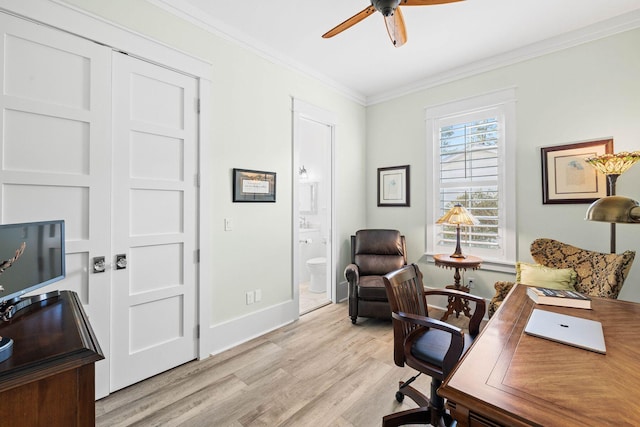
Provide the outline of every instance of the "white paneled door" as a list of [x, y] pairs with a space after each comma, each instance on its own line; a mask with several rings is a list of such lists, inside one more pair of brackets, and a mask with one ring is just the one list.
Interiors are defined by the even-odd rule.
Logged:
[[114, 270], [112, 334], [112, 390], [118, 389], [195, 358], [197, 353], [196, 269], [197, 265], [196, 238], [197, 81], [193, 78], [119, 53], [113, 53], [114, 96], [113, 100], [114, 138], [113, 211], [113, 252], [127, 256], [126, 268]]
[[[51, 289], [70, 289], [78, 293], [106, 358], [96, 364], [96, 396], [99, 397], [197, 357], [197, 190], [197, 79], [126, 55], [76, 36], [0, 13], [0, 30], [4, 36], [0, 44], [0, 74], [3, 90], [0, 96], [2, 115], [0, 122], [0, 220], [4, 223], [57, 219], [66, 221], [67, 279], [50, 285]], [[105, 272], [93, 272], [94, 256], [106, 259]], [[118, 256], [124, 256], [127, 262], [115, 263]]]
[[[77, 292], [106, 356], [110, 350], [110, 273], [91, 274], [91, 257], [110, 254], [110, 231], [111, 103], [110, 74], [111, 50], [77, 37], [0, 13], [0, 25], [3, 37], [0, 55], [3, 90], [0, 99], [2, 109], [0, 162], [1, 222], [8, 223], [58, 219], [64, 219], [66, 227], [66, 279], [38, 292], [54, 289], [69, 289]], [[108, 394], [109, 361], [104, 359], [96, 364], [96, 392], [98, 396]]]

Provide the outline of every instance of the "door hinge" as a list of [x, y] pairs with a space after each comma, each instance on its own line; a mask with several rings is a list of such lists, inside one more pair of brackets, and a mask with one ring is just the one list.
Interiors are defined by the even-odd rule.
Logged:
[[196, 263], [200, 263], [200, 249], [196, 249], [195, 252], [195, 261]]
[[197, 188], [201, 187], [200, 186], [200, 174], [195, 174], [194, 179], [194, 183]]
[[201, 110], [201, 102], [199, 98], [197, 99], [196, 100], [196, 110], [197, 114], [200, 114]]

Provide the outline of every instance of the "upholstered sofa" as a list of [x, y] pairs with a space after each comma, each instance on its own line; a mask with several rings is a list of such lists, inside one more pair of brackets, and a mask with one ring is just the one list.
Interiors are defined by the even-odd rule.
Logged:
[[401, 268], [407, 264], [405, 237], [397, 230], [379, 229], [366, 229], [357, 231], [355, 235], [351, 235], [351, 263], [345, 268], [344, 275], [348, 282], [349, 316], [355, 325], [359, 316], [386, 319], [391, 319], [391, 311], [384, 284], [383, 277], [386, 274]]
[[[635, 256], [635, 251], [626, 251], [620, 254], [603, 253], [579, 248], [556, 240], [545, 238], [541, 238], [533, 241], [530, 248], [531, 255], [535, 262], [541, 265], [556, 269], [574, 269], [576, 276], [575, 289], [585, 295], [616, 299], [628, 274]], [[496, 292], [489, 305], [488, 312], [490, 317], [494, 314], [513, 286], [515, 282], [499, 281], [494, 284]]]

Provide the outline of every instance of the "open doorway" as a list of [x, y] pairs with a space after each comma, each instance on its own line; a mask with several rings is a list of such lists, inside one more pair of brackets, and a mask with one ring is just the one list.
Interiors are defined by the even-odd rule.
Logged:
[[294, 260], [294, 293], [298, 298], [300, 316], [333, 301], [334, 286], [332, 237], [333, 223], [333, 149], [335, 126], [330, 114], [294, 99], [294, 149], [296, 161], [294, 167], [294, 240], [293, 244]]

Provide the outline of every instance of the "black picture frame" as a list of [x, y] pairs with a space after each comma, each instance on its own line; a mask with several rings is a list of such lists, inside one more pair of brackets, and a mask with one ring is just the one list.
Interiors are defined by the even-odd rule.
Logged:
[[276, 173], [264, 171], [245, 169], [233, 168], [233, 202], [276, 202]]
[[586, 158], [607, 153], [613, 153], [613, 139], [603, 139], [541, 148], [543, 200], [543, 204], [584, 204], [591, 203], [598, 199], [609, 195], [605, 176], [585, 161]]
[[377, 187], [377, 207], [410, 207], [410, 165], [397, 166], [378, 168]]

